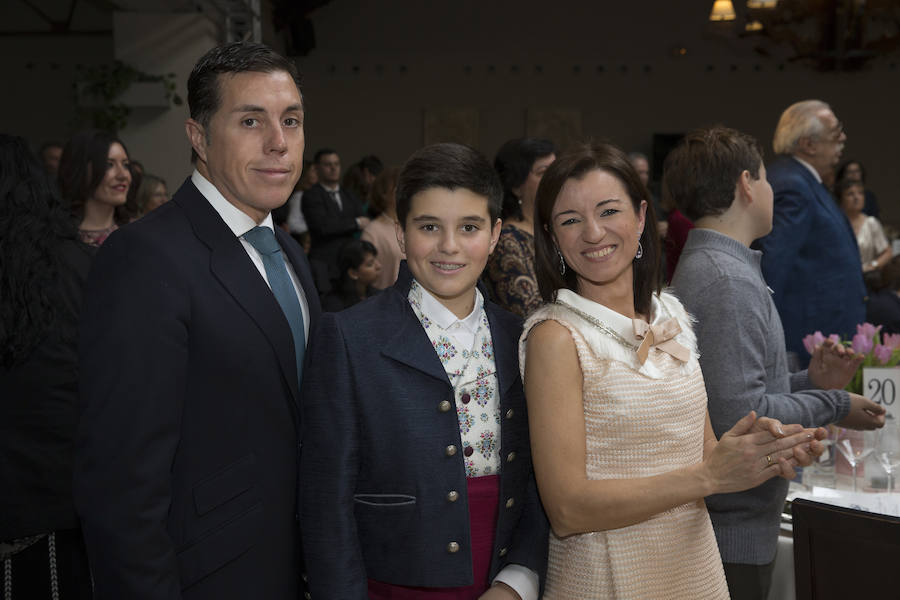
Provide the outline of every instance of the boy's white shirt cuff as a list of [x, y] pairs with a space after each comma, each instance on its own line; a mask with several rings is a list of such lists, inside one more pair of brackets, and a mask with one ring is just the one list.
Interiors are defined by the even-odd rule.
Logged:
[[537, 573], [524, 566], [516, 564], [509, 564], [500, 571], [494, 579], [492, 583], [502, 582], [515, 590], [522, 600], [538, 600], [539, 590], [539, 577]]

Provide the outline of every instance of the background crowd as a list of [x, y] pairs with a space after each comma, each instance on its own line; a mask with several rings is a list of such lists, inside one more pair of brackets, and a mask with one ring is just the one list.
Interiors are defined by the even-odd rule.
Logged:
[[[889, 333], [900, 325], [900, 266], [861, 163], [841, 160], [848, 133], [824, 101], [804, 101], [789, 106], [776, 124], [773, 158], [764, 165], [760, 143], [725, 127], [688, 135], [665, 163], [662, 182], [650, 182], [648, 157], [609, 144], [559, 148], [547, 139], [511, 139], [499, 149], [491, 167], [472, 149], [433, 147], [418, 151], [406, 166], [385, 166], [374, 154], [343, 168], [339, 149], [317, 148], [301, 174], [284, 163], [255, 166], [278, 193], [255, 189], [231, 171], [217, 108], [193, 96], [189, 127], [196, 169], [173, 207], [165, 180], [152, 174], [152, 156], [130, 156], [126, 143], [108, 131], [82, 130], [63, 143], [46, 143], [33, 154], [21, 138], [0, 136], [0, 290], [3, 293], [0, 446], [3, 449], [0, 546], [14, 597], [34, 597], [30, 585], [65, 589], [72, 596], [89, 597], [88, 559], [79, 521], [91, 500], [113, 509], [112, 517], [142, 506], [143, 493], [157, 513], [146, 520], [167, 520], [167, 534], [188, 539], [255, 467], [252, 460], [230, 466], [196, 486], [192, 478], [202, 471], [184, 448], [202, 436], [201, 462], [220, 452], [236, 453], [205, 433], [184, 443], [174, 428], [202, 428], [207, 424], [184, 397], [212, 406], [223, 398], [241, 398], [232, 413], [216, 417], [225, 430], [253, 429], [265, 451], [290, 458], [267, 468], [282, 475], [298, 468], [297, 416], [280, 405], [282, 419], [248, 419], [247, 397], [299, 398], [372, 367], [353, 362], [378, 339], [366, 328], [419, 285], [434, 293], [418, 269], [429, 257], [408, 252], [420, 221], [437, 228], [454, 192], [470, 191], [487, 202], [486, 236], [471, 285], [458, 294], [481, 298], [525, 319], [522, 375], [533, 394], [528, 409], [547, 426], [539, 436], [532, 421], [535, 474], [552, 531], [547, 596], [572, 597], [586, 570], [561, 558], [615, 553], [615, 538], [599, 541], [590, 532], [642, 526], [655, 515], [708, 497], [713, 530], [704, 522], [706, 511], [672, 514], [640, 535], [702, 537], [702, 544], [689, 546], [698, 556], [718, 545], [725, 566], [683, 586], [706, 586], [709, 597], [765, 597], [773, 559], [772, 521], [787, 485], [772, 479], [819, 451], [815, 427], [835, 422], [863, 430], [884, 424], [883, 409], [841, 389], [858, 363], [833, 341], [810, 353], [801, 338], [816, 330], [849, 338], [867, 318]], [[674, 439], [684, 446], [673, 472], [612, 465], [620, 485], [597, 486], [565, 468], [615, 451], [609, 424], [586, 426], [582, 406], [617, 402], [625, 415], [635, 398], [667, 397], [664, 391], [679, 386], [679, 401], [657, 407], [660, 414], [694, 408], [684, 430], [652, 432], [654, 444]], [[625, 327], [609, 334], [635, 354], [665, 314], [679, 330], [669, 336], [678, 348], [651, 341], [642, 359], [631, 357], [618, 377], [624, 391], [609, 390], [605, 361], [623, 351], [613, 351], [586, 333], [594, 321], [624, 318]], [[701, 487], [683, 478], [700, 462], [716, 473], [750, 471], [750, 465], [717, 464], [753, 436], [770, 444], [749, 462], [761, 461], [766, 472]], [[128, 566], [127, 543], [100, 548], [113, 535], [95, 512], [88, 537], [95, 577], [110, 589], [127, 589], [114, 570], [97, 570], [98, 563]], [[143, 473], [119, 470], [111, 489], [130, 490], [111, 505], [100, 487], [103, 461], [122, 450], [122, 457], [150, 454], [142, 464], [182, 474], [185, 480], [150, 482]], [[282, 93], [284, 72], [293, 98], [295, 73], [274, 57], [265, 69], [237, 70], [224, 102], [257, 90], [240, 76]], [[304, 382], [304, 348], [323, 311], [340, 312], [376, 296], [350, 315], [321, 321], [341, 331], [341, 344], [334, 339], [311, 345], [334, 371], [316, 371]], [[181, 581], [158, 581], [142, 572], [143, 584], [160, 592], [187, 588], [208, 576], [210, 559], [179, 548]], [[519, 322], [474, 303], [475, 333], [515, 340]], [[277, 560], [254, 554], [255, 566], [276, 580], [299, 558], [297, 539], [280, 537]], [[122, 449], [105, 443], [98, 424], [111, 433], [130, 411], [144, 419], [143, 437], [127, 440]], [[728, 365], [699, 359], [743, 319], [758, 329], [737, 337]], [[236, 235], [271, 293], [258, 280], [221, 270]], [[415, 168], [441, 172], [439, 159], [458, 160], [482, 179], [414, 180]], [[129, 531], [161, 570], [172, 560], [158, 530]], [[264, 142], [303, 155], [302, 126], [284, 118], [285, 131]], [[617, 568], [643, 571], [628, 559], [593, 581], [594, 591], [624, 585]], [[674, 492], [638, 504], [646, 477], [662, 476]], [[733, 306], [747, 295], [728, 296], [735, 279], [751, 281], [756, 302], [742, 311]], [[747, 388], [738, 409], [717, 410], [718, 403], [731, 401], [738, 362]], [[520, 390], [496, 392], [496, 431], [510, 397], [525, 412]], [[634, 578], [635, 593], [671, 583], [662, 572]], [[415, 304], [418, 327], [440, 322], [440, 309]], [[747, 411], [809, 428], [777, 433], [778, 423], [744, 417]], [[431, 214], [420, 210], [424, 191], [446, 192]], [[729, 253], [732, 268], [721, 261], [695, 264], [702, 251]], [[605, 230], [617, 241], [586, 249], [582, 242]], [[295, 507], [283, 498], [270, 509], [293, 521]], [[254, 353], [222, 360], [238, 338]], [[141, 362], [138, 379], [108, 365]], [[502, 573], [488, 543], [484, 573]], [[392, 577], [391, 565], [368, 556], [369, 568]], [[545, 588], [539, 559], [521, 559]], [[468, 393], [454, 384], [450, 403], [468, 404]], [[242, 554], [226, 545], [218, 547], [223, 564]], [[260, 494], [290, 486], [273, 475]], [[529, 469], [514, 480], [528, 500]], [[238, 305], [246, 306], [266, 335], [252, 328]], [[527, 440], [526, 422], [502, 426]], [[335, 346], [347, 343], [347, 365], [335, 360]], [[265, 316], [281, 308], [290, 330]], [[695, 338], [682, 306], [700, 319]], [[71, 458], [80, 416], [79, 465]], [[261, 516], [254, 523], [269, 534], [273, 524]], [[278, 115], [302, 112], [296, 100]], [[594, 203], [617, 202], [596, 215]], [[212, 590], [239, 584], [225, 577]], [[82, 327], [80, 372], [78, 359], [78, 321]], [[710, 263], [725, 270], [710, 280]], [[202, 87], [202, 61], [193, 85]]]

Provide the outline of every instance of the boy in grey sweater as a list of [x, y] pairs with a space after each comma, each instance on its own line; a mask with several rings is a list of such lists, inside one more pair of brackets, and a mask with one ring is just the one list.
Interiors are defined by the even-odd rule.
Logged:
[[[862, 359], [829, 341], [815, 350], [808, 371], [789, 373], [782, 324], [760, 269], [761, 252], [749, 248], [752, 242], [772, 230], [773, 192], [767, 180], [759, 145], [752, 137], [723, 126], [689, 133], [666, 160], [663, 186], [684, 214], [694, 222], [672, 281], [673, 290], [697, 321], [696, 332], [713, 429], [719, 437], [751, 409], [757, 414], [811, 427], [834, 423], [856, 429], [873, 429], [884, 425], [884, 408], [864, 397], [843, 391]], [[713, 523], [732, 599], [767, 599], [776, 550], [781, 510], [787, 493], [788, 481], [776, 478], [745, 492], [710, 496], [705, 500]]]

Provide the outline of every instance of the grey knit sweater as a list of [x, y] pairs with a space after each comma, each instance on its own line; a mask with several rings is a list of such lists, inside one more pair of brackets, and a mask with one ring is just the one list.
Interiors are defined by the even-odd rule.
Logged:
[[[700, 361], [708, 396], [708, 410], [717, 439], [750, 410], [786, 423], [799, 423], [807, 427], [824, 425], [845, 418], [851, 402], [846, 391], [812, 389], [806, 371], [793, 374], [788, 373], [783, 326], [760, 269], [762, 253], [748, 248], [732, 238], [708, 229], [693, 229], [689, 235], [672, 281], [674, 292], [697, 321], [695, 329], [700, 353]], [[776, 551], [781, 511], [788, 487], [786, 479], [774, 478], [756, 488], [738, 493], [714, 495], [706, 499], [723, 562], [760, 565], [773, 561]]]

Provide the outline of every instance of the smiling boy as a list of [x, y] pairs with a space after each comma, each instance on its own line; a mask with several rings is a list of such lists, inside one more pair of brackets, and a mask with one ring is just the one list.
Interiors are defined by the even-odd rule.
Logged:
[[407, 258], [393, 287], [347, 311], [327, 315], [311, 340], [309, 373], [304, 382], [304, 443], [301, 460], [301, 478], [318, 483], [302, 490], [301, 521], [312, 595], [326, 598], [537, 598], [547, 553], [547, 523], [536, 495], [530, 457], [526, 408], [518, 368], [516, 347], [521, 320], [486, 301], [475, 285], [499, 236], [501, 187], [489, 163], [474, 150], [457, 144], [439, 144], [417, 151], [404, 166], [397, 187], [398, 241]]

